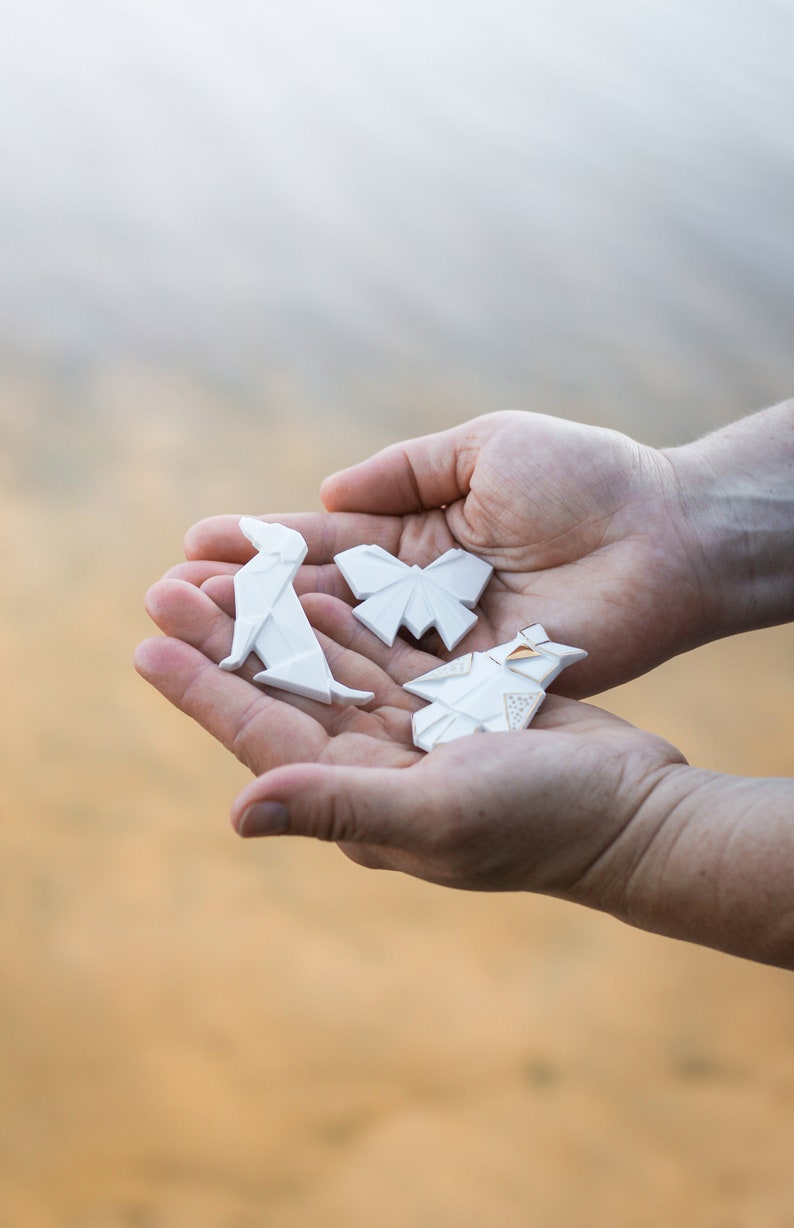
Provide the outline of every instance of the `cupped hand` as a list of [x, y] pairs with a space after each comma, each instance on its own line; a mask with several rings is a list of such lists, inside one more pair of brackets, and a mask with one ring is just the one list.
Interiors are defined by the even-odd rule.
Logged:
[[444, 886], [473, 890], [527, 890], [557, 895], [621, 914], [626, 889], [656, 832], [638, 819], [646, 798], [668, 771], [684, 762], [679, 753], [660, 738], [640, 732], [614, 716], [578, 701], [550, 695], [529, 730], [514, 733], [476, 734], [439, 747], [418, 759], [391, 766], [382, 764], [296, 763], [268, 772], [243, 790], [233, 806], [233, 823], [243, 836], [299, 835], [335, 841], [352, 860], [371, 868], [395, 870]]
[[[681, 508], [675, 472], [667, 456], [615, 432], [536, 414], [519, 412], [488, 415], [458, 427], [387, 448], [370, 459], [326, 480], [321, 490], [327, 513], [266, 517], [296, 527], [308, 541], [309, 554], [298, 585], [303, 592], [325, 592], [352, 600], [332, 557], [355, 544], [378, 544], [407, 562], [425, 565], [454, 545], [485, 558], [496, 570], [481, 599], [480, 622], [452, 655], [445, 653], [435, 639], [426, 641], [442, 658], [510, 640], [521, 627], [540, 621], [553, 639], [586, 648], [589, 658], [563, 674], [553, 688], [564, 695], [587, 696], [632, 678], [708, 637], [708, 587], [703, 566]], [[251, 548], [240, 533], [236, 516], [219, 516], [201, 522], [188, 532], [185, 545], [188, 561], [172, 573], [197, 584], [225, 569], [229, 573], [251, 556]]]
[[[232, 610], [222, 608], [231, 594], [227, 576], [214, 577], [200, 587], [170, 575], [151, 587], [146, 597], [146, 608], [164, 636], [144, 641], [135, 652], [136, 670], [178, 708], [194, 719], [256, 774], [289, 762], [321, 762], [397, 766], [413, 764], [421, 755], [412, 745], [411, 713], [418, 704], [378, 663], [356, 652], [356, 640], [371, 635], [353, 619], [348, 606], [332, 597], [308, 596], [303, 603], [314, 625], [330, 632], [318, 636], [335, 679], [350, 686], [376, 693], [366, 709], [336, 704], [328, 705], [265, 689], [252, 680], [262, 664], [253, 654], [238, 673], [229, 673], [217, 668], [232, 644]], [[394, 675], [414, 676], [438, 664], [437, 659], [401, 644], [391, 654]]]
[[234, 825], [243, 836], [297, 834], [336, 842], [351, 859], [366, 866], [399, 870], [440, 884], [467, 889], [545, 891], [619, 912], [620, 884], [640, 858], [649, 833], [636, 823], [638, 812], [657, 779], [683, 760], [670, 745], [586, 704], [550, 695], [531, 728], [521, 733], [477, 734], [423, 754], [411, 745], [410, 713], [419, 703], [403, 690], [400, 682], [438, 664], [438, 659], [404, 644], [387, 649], [354, 620], [348, 607], [336, 598], [314, 595], [304, 600], [336, 677], [347, 684], [375, 691], [375, 700], [364, 710], [271, 695], [252, 681], [255, 660], [241, 674], [231, 675], [216, 668], [231, 642], [231, 618], [206, 592], [183, 580], [168, 578], [150, 589], [146, 606], [166, 636], [144, 642], [136, 653], [137, 670], [172, 702], [216, 737], [258, 776], [232, 807]]

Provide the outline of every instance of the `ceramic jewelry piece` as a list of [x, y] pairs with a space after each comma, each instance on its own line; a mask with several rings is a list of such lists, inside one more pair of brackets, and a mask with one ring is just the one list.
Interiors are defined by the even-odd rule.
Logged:
[[251, 652], [255, 652], [266, 668], [255, 675], [255, 681], [328, 704], [334, 701], [357, 705], [365, 704], [375, 697], [373, 693], [350, 689], [334, 680], [324, 654], [293, 587], [292, 582], [307, 552], [306, 542], [298, 532], [280, 524], [269, 524], [252, 517], [242, 517], [239, 528], [257, 550], [257, 554], [235, 574], [234, 581], [236, 615], [231, 652], [219, 667], [230, 672], [239, 669]]
[[588, 656], [584, 650], [550, 641], [541, 624], [534, 624], [518, 633], [514, 640], [485, 652], [473, 652], [444, 664], [404, 685], [404, 689], [431, 702], [414, 714], [412, 719], [414, 744], [427, 752], [438, 745], [478, 731], [505, 731], [526, 729], [544, 700], [547, 687], [563, 669]]
[[457, 645], [478, 620], [473, 611], [494, 569], [486, 562], [460, 549], [451, 549], [424, 568], [405, 564], [380, 547], [373, 545], [363, 545], [346, 550], [335, 556], [335, 560], [356, 598], [363, 599], [363, 604], [353, 610], [354, 616], [388, 646], [392, 646], [401, 624], [418, 638], [434, 625], [449, 652]]

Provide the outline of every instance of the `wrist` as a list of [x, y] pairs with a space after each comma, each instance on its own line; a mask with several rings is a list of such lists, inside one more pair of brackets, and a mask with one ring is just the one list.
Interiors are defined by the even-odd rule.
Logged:
[[794, 400], [743, 420], [694, 443], [663, 451], [675, 478], [679, 532], [692, 561], [701, 597], [702, 624], [694, 638], [699, 642], [782, 622], [794, 617], [794, 575], [791, 564], [794, 535]]
[[794, 872], [794, 782], [784, 779], [749, 779], [719, 774], [675, 763], [660, 772], [635, 814], [632, 825], [633, 861], [623, 868], [623, 888], [611, 912], [639, 928], [786, 968], [794, 968], [794, 911], [791, 907], [791, 883]]

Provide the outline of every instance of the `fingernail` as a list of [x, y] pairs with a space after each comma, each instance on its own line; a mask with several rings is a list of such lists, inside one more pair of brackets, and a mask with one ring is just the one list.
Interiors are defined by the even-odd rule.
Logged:
[[238, 833], [243, 837], [249, 837], [282, 834], [288, 830], [288, 810], [282, 803], [271, 801], [266, 801], [254, 804], [244, 811], [238, 827]]

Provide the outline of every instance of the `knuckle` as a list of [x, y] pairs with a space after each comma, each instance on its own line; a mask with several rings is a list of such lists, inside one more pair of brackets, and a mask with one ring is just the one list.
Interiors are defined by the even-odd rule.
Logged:
[[331, 843], [357, 843], [361, 837], [355, 811], [349, 799], [345, 794], [333, 789], [315, 799], [311, 821], [312, 830], [309, 834], [318, 839]]
[[257, 742], [257, 724], [261, 708], [260, 696], [256, 696], [242, 715], [230, 742], [228, 748], [243, 765], [254, 771], [257, 758], [256, 750]]

